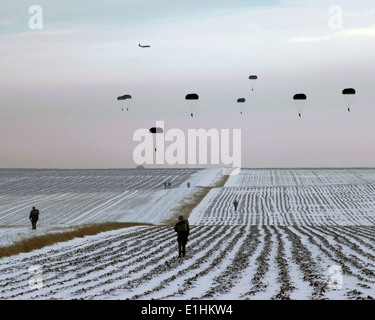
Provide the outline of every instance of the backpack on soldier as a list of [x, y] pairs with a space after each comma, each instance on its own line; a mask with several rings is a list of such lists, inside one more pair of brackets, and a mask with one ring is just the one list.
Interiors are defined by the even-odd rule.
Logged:
[[182, 232], [187, 231], [187, 225], [186, 221], [183, 221], [183, 222], [179, 224], [178, 228], [178, 232]]

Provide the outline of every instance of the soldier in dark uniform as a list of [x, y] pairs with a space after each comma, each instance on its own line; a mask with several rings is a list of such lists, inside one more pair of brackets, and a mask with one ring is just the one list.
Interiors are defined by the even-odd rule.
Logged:
[[236, 212], [238, 205], [238, 201], [235, 199], [233, 203], [235, 210]]
[[179, 216], [178, 218], [179, 220], [176, 224], [174, 228], [178, 235], [177, 240], [178, 241], [179, 257], [183, 256], [184, 258], [185, 256], [186, 250], [186, 246], [188, 239], [189, 231], [189, 224], [188, 220], [183, 218], [183, 216]]
[[32, 229], [35, 230], [36, 230], [36, 224], [39, 218], [39, 210], [34, 207], [33, 207], [30, 213], [29, 218], [31, 221], [32, 225]]

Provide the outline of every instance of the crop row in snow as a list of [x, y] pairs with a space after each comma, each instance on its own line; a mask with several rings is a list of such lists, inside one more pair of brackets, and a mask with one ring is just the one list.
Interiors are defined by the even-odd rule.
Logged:
[[230, 177], [224, 187], [266, 187], [289, 186], [331, 185], [375, 183], [375, 169], [371, 168], [319, 168], [315, 169], [311, 168], [302, 169], [250, 169], [244, 168], [239, 171], [239, 174], [231, 176]]
[[[86, 223], [97, 223], [110, 221], [158, 223], [168, 218], [168, 209], [175, 205], [192, 191], [194, 186], [194, 181], [199, 181], [202, 171], [193, 169], [140, 169], [96, 170], [62, 170], [0, 169], [0, 226], [13, 227], [29, 227], [30, 223], [28, 216], [32, 206], [36, 206], [40, 211], [39, 227], [80, 225]], [[171, 182], [171, 188], [165, 189], [164, 182]], [[186, 182], [191, 181], [192, 187], [187, 189]]]
[[[228, 187], [212, 189], [205, 200], [193, 211], [192, 218], [195, 224], [236, 225], [333, 225], [374, 225], [375, 221], [375, 184], [362, 184], [356, 185], [346, 184], [344, 185], [310, 186], [260, 187]], [[234, 200], [238, 201], [238, 207], [236, 211], [233, 205]]]
[[[188, 246], [187, 258], [178, 259], [175, 233], [171, 228], [159, 226], [131, 228], [75, 240], [11, 258], [2, 258], [0, 268], [0, 299], [127, 299], [333, 299], [372, 299], [375, 286], [375, 238], [373, 226], [216, 226], [193, 226]], [[37, 274], [30, 272], [28, 267], [39, 266]], [[38, 276], [41, 287], [36, 287]], [[333, 266], [337, 272], [332, 272]]]
[[164, 188], [164, 182], [171, 182], [171, 188], [178, 186], [196, 171], [196, 169], [66, 169], [62, 170], [54, 169], [0, 169], [0, 194], [42, 194], [80, 192], [119, 192], [127, 190], [154, 189], [160, 189]]
[[[173, 170], [149, 170], [112, 170], [46, 171], [46, 176], [39, 174], [45, 171], [2, 169], [0, 174], [4, 179], [0, 180], [0, 224], [9, 228], [26, 225], [30, 205], [36, 203], [42, 208], [40, 226], [77, 225], [97, 221], [130, 221], [153, 222], [160, 225], [138, 227], [108, 232], [59, 244], [0, 260], [0, 299], [240, 299], [373, 299], [375, 290], [375, 199], [375, 171], [371, 169], [333, 169], [317, 170], [309, 169], [241, 170], [239, 175], [230, 176], [224, 188], [212, 188], [190, 215], [191, 233], [189, 239], [186, 258], [178, 259], [176, 236], [173, 228], [161, 225], [160, 221], [171, 216], [171, 210], [194, 194], [194, 186], [207, 185], [217, 178], [217, 171]], [[164, 190], [163, 183], [171, 173], [175, 177], [171, 190]], [[235, 198], [240, 203], [236, 211], [232, 205]], [[185, 184], [188, 180], [193, 182], [190, 189]], [[35, 193], [31, 187], [33, 183], [37, 185]], [[137, 182], [140, 177], [147, 182]], [[22, 193], [21, 185], [27, 186]]]

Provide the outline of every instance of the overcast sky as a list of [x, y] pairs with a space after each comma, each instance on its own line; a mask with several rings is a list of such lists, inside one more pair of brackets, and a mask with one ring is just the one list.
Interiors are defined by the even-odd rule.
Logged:
[[[0, 168], [135, 168], [133, 152], [139, 142], [132, 141], [136, 129], [155, 127], [156, 121], [164, 121], [165, 130], [177, 128], [186, 133], [188, 129], [241, 129], [241, 167], [375, 167], [375, 89], [375, 1], [365, 0], [349, 1], [264, 1], [206, 0], [193, 1], [159, 0], [115, 1], [101, 0], [27, 1], [2, 0], [0, 10]], [[39, 5], [43, 15], [43, 29], [31, 29], [29, 23], [37, 23], [29, 9], [32, 5]], [[200, 98], [192, 119], [184, 98], [190, 92], [198, 93]], [[357, 90], [349, 113], [341, 92], [349, 86]], [[300, 118], [292, 96], [301, 92], [308, 95]], [[121, 111], [127, 104], [116, 97], [131, 93], [132, 99], [128, 110]], [[246, 97], [242, 116], [236, 100], [240, 97]], [[252, 74], [258, 75], [253, 92], [248, 77]], [[151, 45], [151, 48], [139, 48], [138, 43]]]

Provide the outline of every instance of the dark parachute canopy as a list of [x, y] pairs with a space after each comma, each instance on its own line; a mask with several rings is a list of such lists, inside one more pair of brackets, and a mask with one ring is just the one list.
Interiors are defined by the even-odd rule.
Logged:
[[187, 94], [185, 97], [186, 100], [198, 100], [199, 98], [198, 94], [194, 93], [189, 93], [191, 94]]
[[132, 98], [130, 94], [127, 94], [117, 97], [117, 100], [122, 100], [131, 99]]
[[356, 93], [355, 89], [351, 88], [345, 88], [344, 90], [343, 88], [342, 94], [345, 95], [351, 95]]
[[301, 93], [297, 93], [299, 94], [295, 94], [293, 97], [294, 100], [306, 100], [306, 98], [307, 98], [305, 94]]
[[165, 132], [163, 130], [163, 128], [159, 127], [151, 127], [149, 130], [150, 133], [161, 133]]

